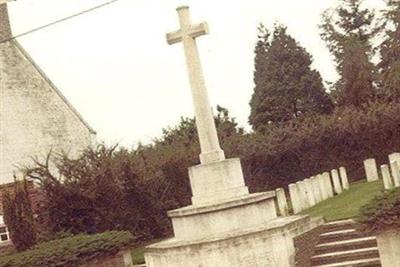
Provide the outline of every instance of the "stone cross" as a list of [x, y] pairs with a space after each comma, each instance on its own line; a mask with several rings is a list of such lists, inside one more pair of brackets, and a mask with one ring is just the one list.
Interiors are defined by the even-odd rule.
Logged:
[[195, 24], [191, 24], [189, 9], [187, 6], [183, 6], [177, 8], [181, 28], [178, 31], [167, 34], [167, 42], [171, 45], [182, 41], [183, 44], [192, 92], [192, 96], [194, 105], [197, 130], [199, 137], [200, 145], [201, 149], [200, 160], [202, 164], [210, 163], [224, 160], [225, 156], [223, 151], [220, 147], [213, 115], [206, 88], [199, 55], [195, 39], [200, 36], [204, 35], [208, 33], [208, 27], [206, 23]]

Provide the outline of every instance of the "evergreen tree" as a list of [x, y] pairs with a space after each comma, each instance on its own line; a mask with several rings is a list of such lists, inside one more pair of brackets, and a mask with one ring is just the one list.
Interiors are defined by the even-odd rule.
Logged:
[[380, 63], [378, 65], [380, 73], [380, 85], [385, 95], [392, 99], [400, 99], [400, 0], [390, 0], [388, 4], [388, 10], [384, 13], [386, 38], [380, 47], [381, 59]]
[[374, 97], [373, 76], [374, 67], [366, 54], [365, 47], [357, 40], [349, 40], [349, 42], [344, 48], [344, 55], [345, 59], [343, 62], [343, 71], [342, 76], [343, 86], [337, 99], [340, 104], [349, 106], [353, 105], [356, 107], [360, 107]]
[[292, 38], [287, 32], [286, 28], [280, 25], [276, 25], [271, 40], [269, 32], [261, 24], [259, 31], [258, 41], [255, 50], [255, 63], [254, 80], [255, 86], [254, 93], [250, 102], [251, 110], [249, 121], [255, 130], [260, 130], [270, 123], [281, 123], [298, 117], [308, 113], [328, 113], [332, 111], [333, 105], [324, 87], [319, 73], [315, 70], [311, 70], [312, 59], [311, 55]]
[[[376, 17], [374, 12], [361, 7], [362, 0], [341, 0], [341, 2], [333, 11], [329, 9], [323, 15], [323, 22], [321, 26], [322, 33], [321, 34], [322, 39], [327, 43], [328, 48], [333, 55], [335, 60], [338, 73], [341, 77], [335, 86], [337, 91], [335, 94], [337, 96], [339, 104], [347, 104], [359, 106], [371, 99], [374, 94], [373, 80], [374, 76], [374, 66], [370, 61], [370, 57], [372, 53], [371, 40], [375, 37], [378, 32], [379, 28], [376, 24]], [[345, 72], [350, 70], [350, 74]]]
[[36, 233], [34, 225], [34, 218], [28, 191], [27, 186], [27, 181], [26, 180], [19, 182], [15, 182], [14, 188], [14, 192], [5, 192], [3, 200], [4, 218], [5, 223], [7, 226], [9, 231], [10, 237], [15, 247], [18, 251], [27, 250], [35, 244], [36, 240]]

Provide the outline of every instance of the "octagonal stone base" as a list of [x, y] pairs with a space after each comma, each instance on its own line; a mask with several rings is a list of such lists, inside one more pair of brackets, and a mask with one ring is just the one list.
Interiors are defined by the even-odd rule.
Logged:
[[295, 250], [293, 238], [322, 224], [322, 220], [313, 220], [306, 216], [293, 216], [289, 217], [282, 217], [273, 219], [257, 226], [221, 234], [201, 239], [185, 240], [176, 237], [147, 247], [145, 255], [146, 263], [146, 267], [288, 267], [295, 266]]
[[210, 203], [202, 206], [190, 206], [167, 212], [172, 221], [175, 237], [183, 239], [195, 239], [209, 237], [215, 235], [243, 229], [262, 224], [266, 221], [277, 217], [275, 202], [275, 191], [261, 193], [249, 194], [223, 202]]

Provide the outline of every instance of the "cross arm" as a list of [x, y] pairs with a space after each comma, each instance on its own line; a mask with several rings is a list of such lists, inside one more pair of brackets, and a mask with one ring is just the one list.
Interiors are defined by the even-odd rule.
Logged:
[[173, 32], [169, 33], [166, 35], [167, 41], [167, 43], [171, 45], [182, 41], [183, 36], [189, 36], [193, 38], [196, 38], [200, 36], [205, 35], [209, 33], [209, 31], [208, 26], [206, 22], [198, 24], [192, 25], [186, 28]]

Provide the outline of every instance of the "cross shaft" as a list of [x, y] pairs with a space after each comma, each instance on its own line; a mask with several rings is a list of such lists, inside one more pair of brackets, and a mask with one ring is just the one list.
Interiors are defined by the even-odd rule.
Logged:
[[192, 92], [192, 96], [195, 110], [196, 124], [201, 148], [200, 161], [204, 164], [224, 160], [225, 156], [220, 146], [218, 138], [213, 115], [206, 88], [199, 55], [195, 40], [198, 37], [208, 33], [208, 28], [206, 23], [194, 24], [192, 26], [188, 7], [185, 6], [177, 8], [181, 28], [175, 32], [167, 34], [167, 40], [168, 44], [174, 44], [182, 41], [183, 44]]

